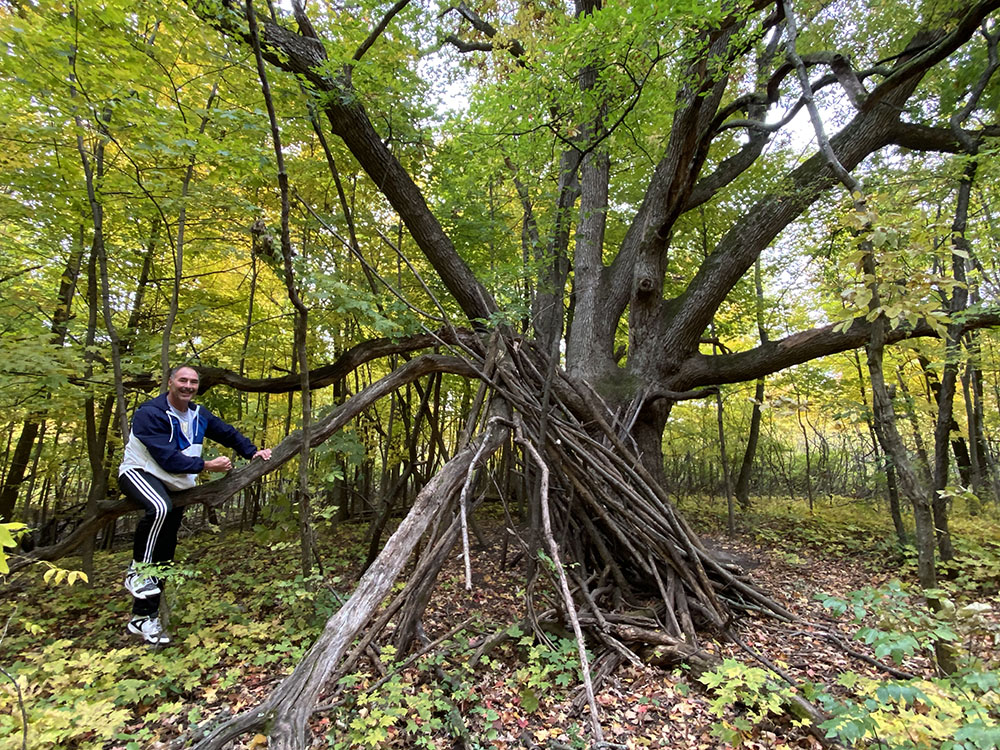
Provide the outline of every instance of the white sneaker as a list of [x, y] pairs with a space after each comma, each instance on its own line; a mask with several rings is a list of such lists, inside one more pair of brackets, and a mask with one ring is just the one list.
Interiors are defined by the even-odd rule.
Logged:
[[168, 633], [162, 629], [159, 617], [135, 617], [127, 624], [127, 629], [130, 633], [142, 636], [148, 642], [155, 645], [165, 645], [170, 643], [170, 637]]
[[134, 597], [138, 599], [145, 599], [161, 593], [161, 589], [156, 579], [148, 576], [142, 576], [130, 570], [126, 575], [124, 581], [124, 586], [129, 593]]

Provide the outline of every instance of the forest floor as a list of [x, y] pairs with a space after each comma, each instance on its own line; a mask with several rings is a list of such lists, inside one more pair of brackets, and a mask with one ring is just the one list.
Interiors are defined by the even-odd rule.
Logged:
[[[297, 571], [298, 547], [291, 524], [238, 533], [200, 532], [182, 540], [174, 583], [167, 589], [173, 644], [153, 650], [124, 633], [128, 603], [119, 580], [128, 561], [128, 552], [98, 553], [92, 587], [42, 584], [42, 566], [6, 591], [0, 665], [10, 680], [0, 687], [0, 750], [22, 748], [22, 715], [27, 718], [29, 748], [101, 748], [155, 750], [188, 746], [191, 734], [262, 700], [302, 656], [329, 615], [345, 601], [360, 571], [365, 525], [340, 526], [322, 535], [324, 574], [307, 583]], [[479, 523], [486, 546], [472, 542], [473, 590], [465, 590], [462, 557], [454, 555], [442, 572], [423, 624], [430, 641], [466, 625], [413, 663], [398, 664], [390, 646], [377, 646], [322, 699], [328, 707], [315, 715], [313, 727], [320, 747], [459, 747], [454, 737], [464, 733], [466, 748], [591, 748], [589, 719], [574, 703], [580, 679], [574, 641], [567, 638], [538, 639], [525, 620], [525, 564], [498, 513], [486, 513]], [[742, 533], [730, 539], [718, 527], [718, 518], [700, 519], [705, 540], [740, 561], [754, 582], [802, 620], [794, 624], [747, 617], [734, 625], [740, 644], [704, 640], [703, 647], [724, 659], [724, 685], [748, 684], [742, 700], [724, 700], [684, 669], [625, 665], [598, 686], [596, 695], [607, 748], [817, 748], [820, 743], [768, 698], [781, 681], [760, 671], [756, 653], [798, 681], [821, 684], [843, 694], [857, 680], [886, 679], [886, 673], [847, 653], [821, 634], [825, 628], [850, 641], [857, 627], [833, 620], [820, 599], [880, 585], [901, 573], [876, 525], [844, 526], [794, 510], [745, 518]], [[929, 678], [932, 664], [916, 649], [903, 654], [902, 669]], [[506, 636], [471, 667], [472, 655], [487, 637], [501, 632]], [[248, 738], [232, 747], [261, 749], [264, 737]], [[850, 647], [871, 657], [873, 650], [855, 640]]]

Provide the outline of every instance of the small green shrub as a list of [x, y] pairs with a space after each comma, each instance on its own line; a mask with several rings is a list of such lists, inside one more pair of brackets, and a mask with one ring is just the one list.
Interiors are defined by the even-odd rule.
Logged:
[[573, 685], [582, 683], [579, 654], [575, 640], [567, 638], [560, 638], [550, 642], [537, 641], [533, 635], [523, 633], [519, 627], [513, 626], [509, 632], [511, 636], [518, 639], [516, 643], [523, 651], [524, 664], [514, 672], [515, 687], [518, 691], [522, 707], [529, 713], [534, 713], [539, 707], [543, 697], [555, 688], [567, 688]]
[[[739, 747], [752, 733], [754, 728], [770, 718], [784, 713], [784, 706], [793, 695], [792, 689], [786, 684], [778, 682], [769, 671], [731, 659], [725, 659], [720, 666], [696, 678], [709, 689], [713, 696], [709, 704], [710, 712], [720, 720], [712, 726], [712, 735], [722, 741]], [[734, 713], [734, 707], [742, 710]]]
[[997, 624], [987, 617], [992, 608], [982, 601], [956, 608], [941, 591], [929, 592], [945, 605], [933, 614], [921, 601], [913, 604], [909, 591], [898, 581], [892, 581], [880, 588], [865, 588], [842, 597], [820, 596], [825, 607], [838, 616], [848, 616], [852, 623], [861, 625], [855, 637], [869, 645], [877, 658], [892, 658], [897, 664], [920, 654], [932, 659], [935, 644], [944, 643], [952, 647], [965, 643], [966, 649], [958, 650], [960, 671], [937, 679], [876, 680], [848, 672], [839, 675], [838, 684], [852, 693], [849, 699], [821, 692], [817, 699], [832, 717], [822, 725], [830, 737], [849, 747], [862, 747], [874, 742], [888, 750], [984, 750], [1000, 747], [1000, 682], [995, 671], [970, 646], [984, 638], [995, 644], [1000, 638]]

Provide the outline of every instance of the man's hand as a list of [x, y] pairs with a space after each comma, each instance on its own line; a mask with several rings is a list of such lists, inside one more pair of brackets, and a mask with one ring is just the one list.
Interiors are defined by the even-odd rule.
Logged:
[[250, 459], [260, 458], [266, 461], [270, 460], [273, 451], [269, 448], [265, 448], [257, 451]]
[[232, 462], [230, 458], [226, 456], [218, 456], [218, 457], [205, 461], [203, 472], [209, 472], [224, 473], [230, 471], [232, 468]]

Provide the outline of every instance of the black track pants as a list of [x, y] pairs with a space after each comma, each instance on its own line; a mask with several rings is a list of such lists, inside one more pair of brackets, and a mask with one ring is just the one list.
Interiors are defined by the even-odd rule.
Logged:
[[[140, 504], [145, 513], [136, 526], [133, 547], [133, 560], [142, 563], [170, 563], [174, 558], [178, 532], [185, 508], [174, 508], [169, 492], [160, 479], [140, 469], [130, 469], [118, 477], [119, 486], [126, 496]], [[133, 599], [133, 615], [144, 616], [155, 614], [159, 607], [160, 596], [156, 595], [145, 599]]]

